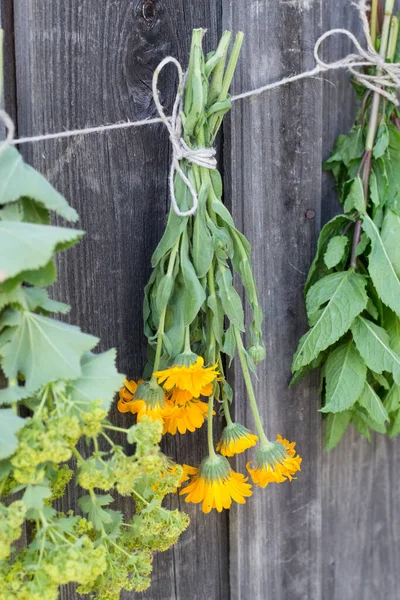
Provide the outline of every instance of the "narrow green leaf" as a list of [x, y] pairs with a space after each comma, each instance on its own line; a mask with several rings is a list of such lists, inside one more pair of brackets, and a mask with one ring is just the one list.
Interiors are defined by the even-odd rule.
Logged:
[[205, 209], [205, 203], [209, 188], [209, 186], [202, 188], [199, 194], [199, 206], [194, 218], [192, 238], [192, 253], [193, 263], [198, 277], [201, 278], [207, 274], [211, 266], [214, 255], [213, 242], [206, 224]]
[[219, 263], [216, 277], [216, 281], [219, 297], [220, 297], [223, 309], [230, 322], [237, 327], [240, 331], [244, 331], [244, 313], [241, 300], [238, 294], [232, 284], [232, 274], [230, 269]]
[[335, 413], [340, 412], [349, 408], [355, 403], [363, 390], [366, 379], [367, 368], [359, 353], [355, 347], [353, 342], [350, 341], [340, 345], [330, 354], [326, 362], [325, 370], [326, 384], [326, 403], [321, 412], [328, 412]]
[[75, 379], [81, 375], [80, 359], [83, 353], [93, 348], [99, 340], [93, 336], [82, 333], [78, 328], [25, 310], [21, 315], [20, 324], [13, 329], [11, 341], [1, 350], [4, 358], [2, 367], [7, 377], [14, 380], [20, 372], [24, 375], [27, 387], [34, 390], [49, 382], [59, 379]]
[[199, 312], [201, 306], [205, 300], [205, 292], [197, 276], [192, 263], [189, 258], [188, 249], [188, 236], [186, 231], [185, 231], [182, 238], [180, 257], [181, 270], [184, 287], [183, 291], [185, 299], [184, 321], [185, 325], [190, 325]]
[[374, 170], [372, 168], [371, 172], [369, 184], [370, 197], [372, 202], [375, 206], [379, 206], [380, 204], [379, 193], [377, 177]]
[[366, 319], [358, 316], [351, 328], [356, 346], [369, 369], [379, 374], [385, 371], [392, 373], [396, 383], [400, 384], [400, 358], [390, 346], [388, 333], [381, 327]]
[[0, 205], [16, 201], [22, 197], [27, 197], [32, 198], [37, 202], [46, 208], [55, 212], [67, 220], [72, 221], [76, 221], [78, 217], [77, 213], [40, 173], [25, 163], [19, 152], [13, 147], [8, 147], [2, 154], [0, 165]]
[[328, 269], [332, 268], [339, 264], [345, 255], [345, 252], [348, 245], [348, 238], [345, 236], [335, 236], [330, 239], [328, 244], [327, 249], [324, 255], [324, 261]]
[[335, 414], [329, 414], [327, 420], [327, 424], [325, 440], [325, 449], [329, 451], [336, 447], [342, 438], [351, 420], [352, 416], [352, 412], [350, 410], [346, 410]]
[[389, 134], [388, 129], [385, 123], [382, 123], [379, 127], [375, 143], [373, 149], [373, 158], [377, 159], [383, 156], [388, 148], [389, 142]]
[[378, 230], [376, 226], [369, 216], [364, 214], [362, 226], [371, 241], [371, 251], [369, 257], [369, 265], [368, 270], [375, 288], [383, 302], [393, 310], [400, 317], [400, 282]]
[[344, 209], [346, 213], [350, 212], [354, 209], [358, 212], [363, 213], [365, 210], [365, 201], [362, 181], [360, 177], [356, 177], [353, 181], [349, 189], [349, 192], [346, 198], [344, 205]]
[[395, 383], [393, 384], [385, 397], [384, 401], [384, 405], [386, 410], [389, 414], [397, 411], [400, 407], [400, 386]]
[[[365, 309], [368, 299], [365, 291], [366, 279], [350, 270], [344, 272], [331, 274], [310, 288], [307, 298], [308, 302], [308, 309], [313, 319], [313, 327], [300, 340], [293, 362], [292, 368], [293, 372], [308, 364], [317, 357], [319, 353], [340, 339], [348, 330], [357, 316]], [[318, 309], [319, 305], [327, 303], [325, 307]]]
[[383, 313], [383, 321], [385, 329], [389, 335], [389, 339], [390, 347], [395, 351], [398, 356], [400, 356], [400, 320], [397, 316], [393, 311], [386, 307], [385, 306]]
[[381, 231], [381, 239], [390, 261], [398, 277], [400, 274], [400, 217], [390, 209], [388, 207], [385, 211]]

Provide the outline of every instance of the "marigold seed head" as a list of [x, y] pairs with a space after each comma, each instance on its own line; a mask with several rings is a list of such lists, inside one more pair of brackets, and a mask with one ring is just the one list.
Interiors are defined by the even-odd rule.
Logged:
[[258, 437], [250, 432], [246, 427], [238, 423], [233, 423], [225, 427], [222, 433], [221, 438], [216, 447], [218, 452], [225, 456], [232, 456], [243, 452], [249, 448], [256, 445]]
[[133, 401], [144, 401], [150, 408], [163, 407], [165, 400], [165, 393], [162, 387], [158, 385], [154, 379], [150, 381], [146, 381], [140, 384], [137, 388], [133, 396]]

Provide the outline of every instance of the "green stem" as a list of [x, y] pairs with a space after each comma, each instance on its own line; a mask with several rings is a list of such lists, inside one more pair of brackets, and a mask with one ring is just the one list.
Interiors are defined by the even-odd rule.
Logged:
[[132, 489], [133, 494], [142, 502], [147, 505], [149, 504], [149, 502], [145, 500], [141, 494], [140, 494], [134, 489]]
[[378, 4], [378, 0], [372, 0], [370, 19], [370, 30], [371, 40], [374, 47], [375, 47], [376, 43], [377, 33], [377, 16]]
[[207, 425], [207, 432], [208, 450], [210, 458], [216, 458], [216, 454], [214, 449], [213, 436], [213, 417], [214, 397], [213, 393], [209, 398], [208, 402]]
[[220, 56], [219, 61], [213, 71], [211, 82], [209, 88], [207, 102], [207, 106], [212, 106], [217, 99], [222, 85], [225, 65], [226, 59], [231, 37], [231, 33], [227, 30], [222, 36], [219, 43], [216, 51], [216, 55]]
[[[164, 336], [165, 316], [166, 318], [167, 303], [161, 312], [159, 325], [157, 333], [157, 342], [155, 358], [154, 362], [153, 373], [158, 371], [161, 355], [163, 343]], [[178, 251], [181, 237], [180, 235], [178, 239], [175, 243], [171, 251], [167, 272], [167, 277], [172, 277], [176, 256]]]
[[249, 399], [251, 409], [253, 414], [259, 438], [261, 443], [268, 443], [268, 439], [264, 431], [260, 415], [257, 404], [251, 379], [241, 335], [238, 329], [234, 326], [235, 337], [244, 379]]
[[38, 407], [35, 411], [35, 413], [34, 418], [38, 418], [40, 415], [46, 403], [49, 392], [49, 387], [46, 387], [43, 393], [42, 398]]
[[103, 428], [109, 430], [117, 431], [119, 432], [126, 433], [130, 430], [128, 429], [119, 427], [111, 425], [103, 425]]
[[108, 435], [103, 431], [101, 431], [101, 434], [104, 438], [110, 445], [112, 448], [116, 446], [115, 445], [114, 443]]
[[[233, 423], [230, 413], [229, 403], [226, 397], [226, 395], [222, 395], [222, 391], [221, 389], [222, 402], [225, 418], [229, 427], [234, 424]], [[219, 370], [223, 379], [225, 379], [225, 376], [222, 361], [221, 353], [219, 351], [218, 356], [218, 358]]]
[[388, 45], [387, 52], [387, 58], [390, 62], [394, 61], [396, 49], [399, 30], [399, 20], [397, 16], [392, 16], [390, 23], [390, 29]]
[[79, 452], [76, 447], [73, 447], [71, 450], [73, 454], [77, 460], [78, 463], [84, 463], [85, 461], [85, 460]]
[[191, 352], [190, 333], [190, 327], [188, 324], [185, 329], [185, 344], [184, 351], [186, 354], [190, 354]]

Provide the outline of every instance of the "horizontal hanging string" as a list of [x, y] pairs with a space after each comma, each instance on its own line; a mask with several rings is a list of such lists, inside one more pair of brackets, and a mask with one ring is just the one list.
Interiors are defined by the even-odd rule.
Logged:
[[[197, 193], [181, 168], [180, 162], [183, 158], [189, 162], [212, 169], [216, 169], [215, 148], [190, 148], [182, 138], [180, 115], [184, 89], [184, 74], [180, 64], [174, 57], [166, 57], [157, 67], [153, 76], [153, 98], [160, 116], [155, 118], [124, 122], [33, 136], [14, 139], [14, 123], [6, 112], [0, 109], [0, 117], [7, 129], [7, 137], [0, 145], [0, 153], [8, 146], [84, 135], [161, 123], [167, 127], [173, 150], [169, 179], [171, 198], [174, 210], [180, 216], [190, 216], [196, 212], [198, 203]], [[232, 96], [230, 101], [234, 102], [247, 98], [258, 96], [263, 93], [302, 79], [314, 77], [329, 70], [346, 69], [361, 83], [370, 90], [379, 94], [397, 106], [396, 90], [400, 87], [400, 63], [386, 63], [375, 49], [371, 39], [367, 15], [368, 9], [365, 0], [361, 0], [356, 6], [358, 10], [367, 44], [367, 49], [363, 48], [353, 33], [345, 29], [332, 29], [321, 35], [315, 43], [314, 50], [315, 67], [299, 74], [283, 78], [275, 82]], [[178, 71], [179, 84], [171, 116], [166, 116], [160, 101], [157, 86], [159, 72], [169, 63], [173, 63]], [[319, 55], [321, 45], [327, 38], [339, 34], [347, 36], [357, 49], [358, 54], [350, 54], [336, 62], [324, 62]], [[174, 173], [178, 173], [191, 193], [193, 201], [192, 207], [186, 211], [180, 211], [176, 201], [174, 190]], [[364, 70], [371, 67], [378, 69], [379, 75], [371, 75]]]

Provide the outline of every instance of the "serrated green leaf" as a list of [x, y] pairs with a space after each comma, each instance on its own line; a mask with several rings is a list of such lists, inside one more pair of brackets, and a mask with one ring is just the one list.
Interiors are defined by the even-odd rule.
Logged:
[[356, 248], [356, 255], [357, 257], [364, 253], [369, 243], [369, 239], [367, 235], [363, 232], [360, 237], [360, 240]]
[[390, 346], [400, 357], [400, 320], [394, 312], [389, 309], [390, 308], [385, 307], [383, 313], [384, 328], [389, 335], [389, 340]]
[[394, 382], [386, 395], [384, 399], [384, 405], [386, 410], [389, 414], [397, 411], [400, 407], [400, 386], [395, 383]]
[[352, 412], [350, 410], [346, 410], [341, 412], [333, 414], [334, 413], [329, 414], [327, 420], [327, 424], [325, 440], [325, 449], [329, 451], [336, 447], [342, 438], [351, 420], [352, 416]]
[[31, 287], [23, 287], [22, 291], [25, 298], [27, 309], [31, 311], [35, 311], [39, 309], [47, 313], [56, 313], [65, 314], [70, 311], [70, 306], [61, 302], [59, 302], [49, 298], [47, 290], [41, 288]]
[[340, 215], [333, 218], [332, 220], [325, 224], [320, 233], [317, 246], [317, 253], [311, 265], [305, 285], [304, 292], [306, 294], [309, 288], [321, 277], [327, 274], [328, 270], [324, 261], [324, 256], [328, 246], [330, 239], [334, 236], [342, 234], [346, 227], [353, 222], [351, 218], [344, 215]]
[[23, 386], [10, 386], [0, 390], [0, 406], [9, 406], [22, 400], [28, 398], [32, 395], [32, 391], [27, 388]]
[[32, 198], [46, 208], [55, 212], [67, 220], [75, 222], [78, 218], [76, 211], [70, 207], [64, 197], [56, 191], [46, 179], [37, 171], [25, 163], [19, 152], [14, 147], [10, 147], [3, 151], [0, 164], [0, 205], [16, 201], [22, 197], [27, 197]]
[[19, 430], [25, 425], [26, 420], [16, 415], [12, 409], [0, 409], [0, 460], [8, 457], [12, 455], [18, 446], [18, 440], [16, 436]]
[[389, 134], [388, 129], [385, 123], [382, 123], [379, 127], [377, 134], [375, 143], [373, 149], [373, 158], [377, 159], [383, 156], [387, 150], [389, 143]]
[[351, 184], [348, 194], [344, 203], [344, 208], [345, 212], [350, 212], [354, 209], [361, 213], [365, 211], [365, 201], [362, 181], [360, 177], [356, 177]]
[[124, 375], [118, 373], [115, 366], [116, 354], [116, 350], [113, 349], [98, 355], [88, 352], [83, 355], [81, 361], [81, 368], [82, 372], [81, 376], [70, 383], [69, 388], [71, 400], [75, 402], [86, 402], [90, 404], [92, 401], [102, 399], [102, 406], [105, 410], [109, 409], [115, 394], [122, 385], [124, 380]]
[[385, 388], [383, 389], [388, 390], [390, 389], [390, 385], [388, 381], [384, 375], [382, 374], [376, 373], [372, 371], [369, 371], [369, 379], [373, 380], [372, 384], [373, 383], [376, 382], [379, 386]]
[[351, 328], [356, 346], [369, 369], [379, 374], [385, 371], [391, 372], [396, 382], [400, 385], [400, 356], [396, 354], [390, 346], [388, 333], [382, 328], [367, 319], [358, 316]]
[[367, 368], [359, 353], [355, 347], [353, 342], [350, 341], [340, 345], [328, 356], [325, 367], [326, 389], [326, 403], [321, 412], [328, 412], [335, 413], [340, 412], [349, 408], [356, 402], [362, 391], [366, 380]]
[[368, 270], [374, 285], [382, 301], [400, 316], [400, 282], [377, 228], [369, 216], [364, 214], [362, 226], [371, 241], [371, 251], [369, 255], [369, 261]]
[[[356, 317], [365, 309], [368, 299], [365, 291], [366, 279], [350, 270], [344, 272], [331, 274], [310, 288], [307, 295], [308, 307], [313, 318], [313, 326], [300, 340], [293, 362], [292, 368], [293, 372], [308, 364], [317, 357], [319, 353], [341, 338], [348, 330]], [[314, 319], [319, 306], [324, 303], [328, 304], [319, 310], [318, 316]]]
[[50, 224], [50, 214], [48, 210], [39, 204], [31, 198], [24, 197], [19, 200], [17, 204], [21, 207], [23, 214], [23, 220], [26, 222], [48, 225]]
[[24, 375], [27, 387], [34, 390], [49, 382], [59, 379], [75, 379], [81, 375], [80, 359], [83, 353], [93, 348], [98, 343], [98, 338], [81, 332], [79, 328], [27, 311], [23, 311], [19, 325], [13, 329], [12, 340], [1, 350], [4, 358], [2, 367], [8, 379], [15, 379], [20, 372]]
[[28, 510], [42, 510], [45, 504], [44, 501], [52, 495], [51, 489], [47, 486], [43, 485], [28, 485], [23, 495], [22, 500]]
[[52, 260], [44, 266], [36, 270], [23, 271], [18, 275], [12, 278], [10, 278], [0, 284], [0, 291], [3, 292], [8, 293], [17, 287], [20, 283], [24, 282], [39, 287], [45, 287], [50, 285], [56, 281], [57, 277], [57, 272], [55, 264], [53, 260]]
[[89, 519], [97, 530], [101, 530], [103, 524], [108, 524], [113, 522], [111, 515], [101, 507], [108, 506], [114, 500], [112, 496], [108, 494], [104, 495], [96, 495], [92, 496], [88, 495], [79, 498], [78, 503], [83, 512], [87, 514]]
[[335, 267], [343, 258], [345, 254], [346, 249], [348, 245], [348, 238], [344, 236], [335, 236], [330, 239], [328, 244], [327, 249], [324, 255], [324, 261], [328, 269]]
[[0, 272], [3, 280], [11, 278], [24, 271], [38, 269], [46, 265], [51, 259], [55, 251], [70, 246], [77, 242], [84, 232], [78, 230], [20, 222], [0, 221]]
[[223, 309], [230, 322], [237, 327], [240, 331], [244, 331], [244, 313], [241, 300], [238, 294], [232, 284], [232, 275], [231, 270], [220, 263], [219, 264], [216, 277], [216, 282]]
[[375, 206], [379, 206], [380, 204], [379, 193], [377, 177], [374, 170], [372, 168], [371, 172], [369, 184], [369, 188], [370, 196], [372, 202]]
[[400, 433], [400, 410], [394, 414], [388, 429], [388, 437], [391, 439], [396, 436]]
[[398, 277], [400, 274], [400, 217], [390, 209], [388, 207], [385, 211], [381, 231], [381, 239], [390, 261]]
[[371, 434], [370, 429], [365, 420], [364, 415], [360, 414], [357, 411], [352, 418], [352, 423], [357, 431], [362, 435], [370, 442], [371, 442]]
[[366, 382], [362, 392], [358, 399], [358, 403], [365, 408], [369, 415], [372, 420], [379, 424], [385, 424], [383, 423], [389, 419], [387, 412], [382, 402], [379, 397], [370, 385]]

